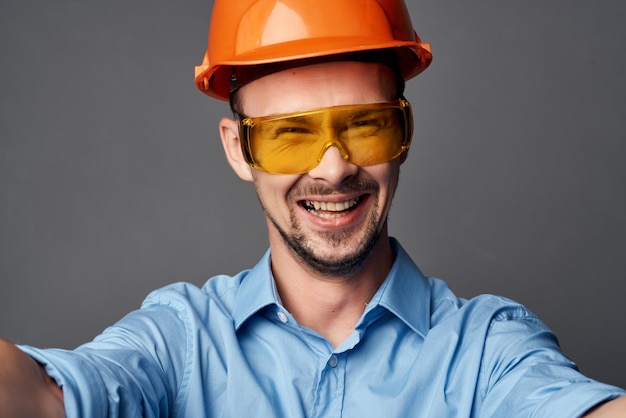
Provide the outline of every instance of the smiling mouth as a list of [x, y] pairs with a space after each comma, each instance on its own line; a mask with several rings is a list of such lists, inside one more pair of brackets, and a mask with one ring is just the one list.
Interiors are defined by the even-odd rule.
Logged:
[[301, 205], [310, 213], [323, 218], [330, 219], [339, 217], [355, 209], [362, 200], [361, 195], [360, 197], [340, 202], [330, 202], [306, 200], [301, 202]]

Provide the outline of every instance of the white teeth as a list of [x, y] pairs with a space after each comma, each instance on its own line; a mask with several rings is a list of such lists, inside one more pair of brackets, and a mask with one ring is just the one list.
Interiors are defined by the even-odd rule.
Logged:
[[310, 209], [308, 210], [331, 212], [341, 212], [351, 208], [357, 204], [358, 198], [341, 202], [327, 202], [311, 201], [309, 200], [304, 202], [306, 207]]

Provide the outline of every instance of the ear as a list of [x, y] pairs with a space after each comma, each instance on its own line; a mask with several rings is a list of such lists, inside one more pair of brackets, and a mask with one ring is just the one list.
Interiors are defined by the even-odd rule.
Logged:
[[409, 150], [408, 149], [404, 151], [403, 151], [399, 157], [400, 165], [402, 165], [406, 160], [407, 159]]
[[222, 118], [219, 124], [220, 136], [226, 157], [231, 167], [240, 178], [246, 181], [253, 181], [252, 172], [252, 168], [244, 161], [239, 134], [239, 123], [235, 120], [227, 118]]

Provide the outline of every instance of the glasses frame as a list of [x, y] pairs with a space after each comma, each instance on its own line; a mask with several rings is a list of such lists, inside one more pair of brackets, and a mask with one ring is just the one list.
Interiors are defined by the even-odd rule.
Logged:
[[[357, 105], [341, 105], [314, 109], [283, 114], [279, 114], [257, 117], [249, 117], [240, 114], [239, 131], [240, 142], [243, 156], [246, 163], [253, 168], [270, 173], [277, 174], [301, 174], [311, 170], [313, 168], [304, 171], [291, 173], [277, 173], [263, 167], [256, 162], [252, 154], [250, 137], [250, 132], [255, 125], [268, 121], [294, 117], [305, 116], [323, 112], [352, 108], [356, 111], [371, 108], [375, 109], [392, 107], [401, 109], [403, 116], [404, 126], [401, 127], [404, 134], [401, 140], [400, 150], [392, 157], [386, 161], [378, 162], [381, 163], [390, 161], [396, 158], [409, 148], [411, 144], [414, 128], [414, 124], [411, 105], [406, 99], [402, 98], [394, 101]], [[342, 155], [345, 160], [349, 160], [349, 155], [342, 150]], [[321, 160], [323, 153], [318, 159], [318, 165]]]

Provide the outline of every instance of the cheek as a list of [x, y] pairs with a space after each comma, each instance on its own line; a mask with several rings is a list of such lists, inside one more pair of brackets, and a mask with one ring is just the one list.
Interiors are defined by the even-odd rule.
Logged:
[[287, 175], [280, 175], [265, 173], [254, 169], [253, 176], [253, 180], [257, 194], [265, 207], [275, 207], [286, 201], [288, 193], [297, 182], [299, 176]]
[[381, 215], [385, 216], [390, 209], [398, 183], [399, 175], [399, 163], [392, 162], [370, 167], [368, 167], [368, 175], [379, 184], [378, 205]]
[[378, 183], [382, 191], [380, 192], [392, 194], [398, 184], [399, 174], [399, 168], [400, 164], [395, 161], [390, 162], [364, 168], [368, 175]]

